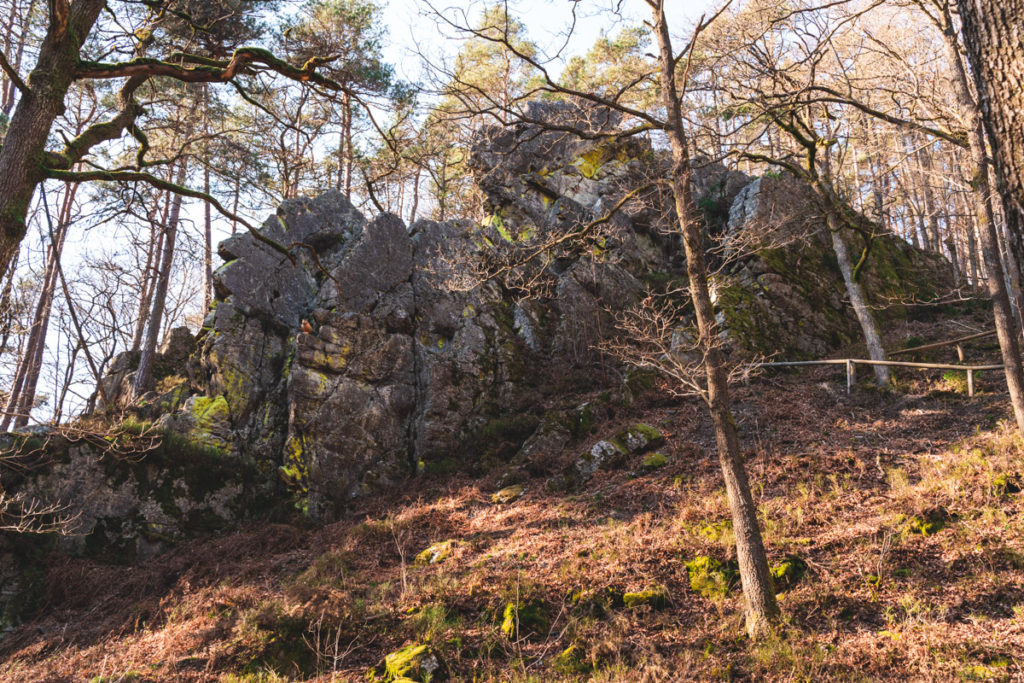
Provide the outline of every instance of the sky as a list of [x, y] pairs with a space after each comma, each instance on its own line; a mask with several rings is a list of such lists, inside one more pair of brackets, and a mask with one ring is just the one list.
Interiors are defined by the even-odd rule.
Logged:
[[[508, 0], [509, 13], [525, 24], [529, 36], [552, 61], [547, 66], [552, 75], [557, 75], [570, 56], [586, 52], [603, 33], [614, 34], [624, 27], [637, 25], [650, 15], [646, 3], [639, 0]], [[496, 0], [378, 0], [382, 6], [387, 39], [384, 58], [396, 68], [398, 77], [407, 82], [418, 83], [427, 81], [422, 54], [437, 62], [441, 57], [453, 58], [459, 49], [458, 34], [449, 28], [445, 30], [432, 7], [460, 19], [462, 23], [475, 20], [486, 6]], [[717, 9], [725, 0], [667, 0], [666, 12], [675, 36], [682, 36], [700, 14]], [[73, 264], [81, 254], [114, 247], [113, 237], [94, 232], [87, 235], [73, 231], [64, 250], [67, 261]], [[183, 214], [183, 233], [194, 233], [202, 223], [202, 208], [198, 202], [186, 202]], [[227, 223], [214, 219], [214, 243], [228, 236]], [[610, 10], [617, 4], [621, 5], [622, 18]], [[92, 386], [75, 387], [87, 395]], [[575, 8], [575, 26], [569, 35]], [[41, 416], [48, 416], [48, 408], [39, 411]], [[220, 266], [220, 259], [215, 256], [215, 267]]]
[[[625, 25], [635, 25], [650, 15], [646, 3], [640, 0], [508, 0], [509, 13], [524, 23], [531, 38], [548, 54], [555, 56], [563, 46], [562, 58], [586, 52], [603, 32], [614, 34]], [[411, 81], [421, 80], [421, 61], [417, 50], [436, 58], [439, 53], [452, 56], [458, 48], [457, 42], [445, 40], [432, 7], [452, 16], [467, 15], [471, 20], [480, 15], [483, 8], [495, 0], [388, 0], [383, 6], [384, 23], [388, 28], [389, 43], [385, 53], [388, 61], [394, 65], [403, 79]], [[676, 36], [702, 14], [719, 7], [726, 0], [666, 0], [666, 14]], [[610, 9], [619, 3], [629, 24], [624, 24]], [[574, 7], [576, 20], [570, 39], [566, 42], [567, 29], [572, 26]]]

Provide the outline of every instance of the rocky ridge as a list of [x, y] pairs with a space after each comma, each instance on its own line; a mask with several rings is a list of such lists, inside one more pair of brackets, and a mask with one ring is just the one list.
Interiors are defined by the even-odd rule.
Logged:
[[[236, 235], [219, 246], [225, 263], [215, 274], [216, 300], [195, 340], [179, 331], [157, 360], [162, 387], [135, 408], [144, 419], [257, 473], [246, 485], [279, 500], [284, 492], [315, 518], [330, 519], [341, 513], [349, 500], [420, 472], [511, 466], [508, 483], [592, 431], [596, 406], [577, 406], [569, 387], [606, 385], [615, 400], [629, 400], [622, 368], [597, 376], [592, 370], [600, 340], [615, 332], [613, 312], [625, 310], [648, 294], [669, 291], [682, 280], [684, 265], [671, 207], [657, 183], [636, 192], [666, 170], [661, 153], [639, 139], [582, 141], [525, 124], [483, 134], [471, 161], [490, 213], [485, 223], [418, 221], [409, 227], [390, 213], [368, 220], [338, 192], [288, 201], [257, 232]], [[752, 178], [715, 164], [700, 164], [694, 182], [718, 269], [713, 282], [723, 330], [735, 355], [778, 353], [793, 357], [819, 356], [858, 337], [824, 227], [807, 189], [788, 176]], [[885, 316], [907, 315], [906, 304], [930, 298], [950, 283], [947, 263], [888, 234], [874, 238], [861, 282]], [[473, 266], [550, 240], [539, 270], [544, 287], [533, 293], [496, 280], [461, 287]], [[132, 380], [133, 358], [117, 358], [105, 384], [114, 399]], [[569, 105], [537, 105], [537, 118], [579, 117]], [[585, 475], [609, 449], [580, 444], [591, 459], [573, 466]], [[590, 117], [597, 130], [615, 126], [616, 121]], [[581, 477], [563, 471], [561, 485], [571, 486]], [[578, 239], [556, 239], [575, 230]]]

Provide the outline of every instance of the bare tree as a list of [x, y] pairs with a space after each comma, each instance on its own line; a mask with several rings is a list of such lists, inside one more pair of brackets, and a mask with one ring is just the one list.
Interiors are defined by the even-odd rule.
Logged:
[[[691, 194], [691, 146], [682, 112], [690, 65], [699, 37], [725, 9], [708, 18], [701, 18], [687, 43], [679, 50], [674, 49], [663, 0], [644, 0], [651, 14], [647, 25], [658, 48], [651, 73], [659, 86], [659, 96], [651, 112], [633, 105], [626, 89], [607, 94], [570, 87], [551, 77], [538, 54], [522, 42], [511, 21], [476, 28], [472, 22], [459, 22], [438, 11], [437, 16], [463, 34], [498, 47], [508, 57], [536, 74], [539, 84], [513, 97], [488, 97], [485, 90], [464, 79], [476, 101], [470, 108], [475, 116], [505, 125], [521, 122], [585, 139], [624, 138], [656, 130], [667, 138], [671, 159], [661, 184], [670, 196], [676, 230], [685, 251], [689, 295], [695, 312], [701, 377], [696, 384], [709, 409], [715, 432], [719, 462], [724, 480], [736, 538], [736, 549], [746, 606], [747, 632], [756, 637], [768, 632], [779, 613], [750, 486], [743, 463], [729, 392], [729, 370], [720, 345], [719, 330], [709, 288], [704, 226]], [[540, 93], [589, 103], [597, 108], [620, 113], [629, 123], [616, 130], [593, 124], [550, 123], [532, 116], [524, 102]], [[610, 220], [606, 217], [553, 239], [557, 241], [587, 237], [587, 229]], [[544, 249], [532, 249], [530, 253], [541, 253]]]

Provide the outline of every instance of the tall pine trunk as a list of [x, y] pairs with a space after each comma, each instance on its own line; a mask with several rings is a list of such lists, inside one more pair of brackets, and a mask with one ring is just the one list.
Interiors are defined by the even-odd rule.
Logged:
[[[162, 252], [171, 199], [170, 192], [159, 193], [158, 198], [162, 200], [162, 209], [158, 206], [150, 218], [151, 231], [150, 240], [147, 250], [147, 259], [140, 292], [138, 313], [130, 351], [140, 351], [151, 309], [152, 295], [158, 279], [158, 268], [162, 261]], [[158, 218], [157, 213], [161, 214]]]
[[[175, 251], [175, 244], [183, 196], [175, 193], [171, 199], [170, 210], [164, 233], [162, 260], [153, 295], [152, 310], [149, 317], [146, 337], [141, 352], [132, 392], [133, 400], [152, 388], [152, 375], [154, 359], [159, 342]], [[179, 162], [175, 183], [180, 186], [185, 183], [189, 156], [185, 155]], [[189, 126], [186, 139], [191, 135], [191, 126]]]

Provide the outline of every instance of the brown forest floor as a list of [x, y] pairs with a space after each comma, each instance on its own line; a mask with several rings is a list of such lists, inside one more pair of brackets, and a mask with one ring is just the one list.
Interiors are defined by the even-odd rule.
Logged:
[[[1024, 476], [1023, 447], [1008, 423], [1008, 407], [998, 372], [981, 376], [979, 396], [969, 401], [956, 378], [942, 379], [939, 372], [902, 371], [893, 393], [861, 387], [847, 398], [840, 368], [820, 368], [768, 375], [736, 390], [734, 399], [771, 561], [798, 554], [809, 566], [805, 577], [779, 599], [786, 618], [775, 638], [753, 643], [743, 635], [740, 590], [710, 600], [691, 590], [684, 561], [699, 555], [728, 559], [732, 540], [723, 521], [729, 518], [708, 421], [696, 400], [662, 400], [656, 390], [596, 428], [567, 458], [635, 421], [656, 425], [668, 438], [669, 465], [650, 473], [640, 471], [640, 456], [620, 470], [600, 473], [576, 494], [548, 493], [541, 477], [528, 481], [525, 496], [510, 504], [491, 503], [497, 476], [481, 480], [423, 477], [377, 500], [363, 500], [347, 519], [325, 527], [280, 524], [257, 526], [231, 535], [188, 542], [137, 567], [107, 566], [83, 559], [54, 560], [41, 613], [0, 642], [0, 681], [206, 681], [363, 680], [385, 655], [411, 642], [429, 642], [454, 680], [553, 681], [792, 680], [1020, 680], [1024, 673], [1024, 495], [998, 485], [999, 475]], [[550, 631], [514, 643], [499, 633], [500, 613], [509, 601], [541, 600], [550, 620]], [[666, 586], [670, 603], [662, 609], [597, 606], [571, 597], [647, 589]], [[450, 557], [437, 565], [415, 566], [413, 557], [433, 542], [458, 540]], [[970, 332], [947, 326], [907, 324], [897, 335], [939, 339]], [[927, 535], [909, 530], [908, 519], [931, 515], [946, 527]], [[993, 341], [970, 345], [969, 359], [993, 358]], [[576, 659], [557, 656], [575, 644]]]

